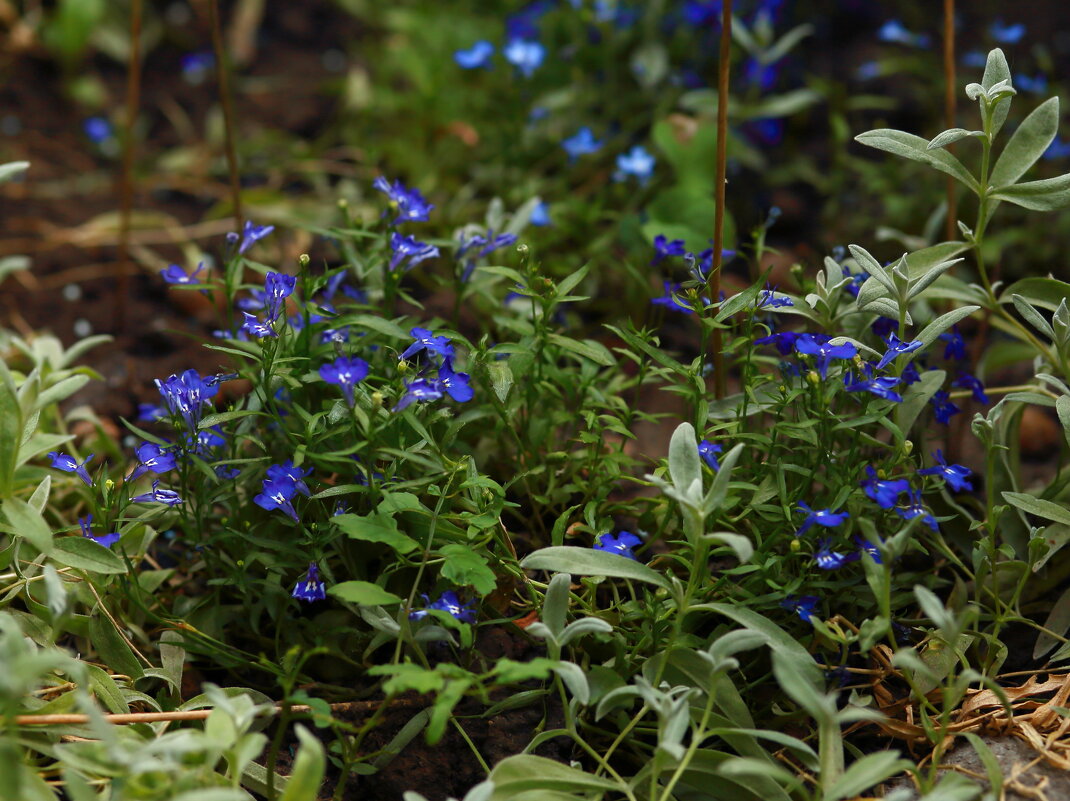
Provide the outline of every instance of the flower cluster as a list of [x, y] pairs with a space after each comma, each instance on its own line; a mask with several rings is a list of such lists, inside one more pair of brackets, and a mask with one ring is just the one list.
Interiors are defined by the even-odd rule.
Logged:
[[[428, 357], [419, 377], [405, 384], [405, 393], [393, 408], [397, 413], [415, 402], [426, 402], [438, 400], [447, 395], [457, 402], [469, 402], [474, 396], [474, 391], [471, 387], [469, 374], [453, 370], [454, 348], [447, 337], [436, 335], [428, 329], [415, 326], [410, 333], [415, 341], [399, 355], [399, 359], [409, 359], [421, 353]], [[437, 368], [437, 376], [427, 377], [429, 371]]]
[[263, 480], [261, 493], [257, 494], [253, 499], [258, 506], [269, 511], [277, 509], [283, 512], [295, 522], [299, 522], [299, 517], [292, 503], [294, 496], [299, 493], [310, 498], [311, 492], [303, 479], [312, 473], [311, 468], [305, 470], [294, 465], [291, 459], [279, 464], [272, 465], [267, 471], [267, 477]]

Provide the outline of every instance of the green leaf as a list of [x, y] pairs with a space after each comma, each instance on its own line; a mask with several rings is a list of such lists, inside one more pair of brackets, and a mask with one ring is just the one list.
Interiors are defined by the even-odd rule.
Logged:
[[921, 380], [908, 387], [903, 395], [904, 399], [899, 409], [898, 421], [902, 428], [903, 437], [909, 436], [910, 429], [930, 399], [943, 384], [947, 373], [941, 369], [922, 372]]
[[943, 333], [964, 318], [979, 310], [980, 306], [964, 306], [947, 312], [931, 322], [920, 332], [916, 338], [924, 343], [924, 347], [928, 347]]
[[929, 150], [927, 141], [917, 136], [905, 132], [892, 129], [876, 129], [857, 135], [854, 139], [862, 144], [900, 156], [924, 164], [952, 176], [967, 186], [976, 194], [980, 191], [977, 182], [956, 157], [942, 149]]
[[1066, 588], [1060, 595], [1052, 607], [1042, 626], [1049, 631], [1041, 631], [1038, 636], [1034, 647], [1033, 658], [1039, 659], [1055, 647], [1060, 641], [1055, 635], [1065, 635], [1070, 628], [1070, 588]]
[[[93, 615], [89, 623], [90, 640], [100, 659], [110, 670], [137, 679], [143, 675], [142, 666], [128, 644], [116, 629], [112, 622], [103, 613], [99, 612]], [[113, 710], [123, 712], [128, 711], [124, 701], [122, 709]]]
[[1063, 300], [1070, 302], [1070, 283], [1052, 278], [1032, 277], [1017, 281], [1003, 291], [999, 298], [999, 302], [1004, 304], [1013, 302], [1013, 296], [1019, 295], [1032, 305], [1051, 311], [1055, 311]]
[[[1005, 55], [1000, 48], [994, 48], [988, 54], [981, 84], [984, 89], [989, 90], [997, 84], [1003, 81], [1010, 81], [1012, 77]], [[1002, 127], [1010, 108], [1010, 97], [998, 101], [993, 114], [993, 123], [992, 136], [996, 135]]]
[[206, 429], [218, 424], [245, 417], [261, 415], [261, 412], [250, 409], [242, 409], [223, 412], [209, 415], [203, 418], [197, 427], [200, 429]]
[[961, 732], [976, 752], [984, 767], [991, 789], [992, 797], [1004, 798], [1003, 785], [1003, 769], [998, 760], [992, 751], [980, 736], [973, 732]]
[[13, 533], [17, 536], [21, 536], [33, 545], [37, 550], [46, 555], [51, 555], [53, 550], [53, 534], [50, 527], [38, 511], [20, 498], [11, 497], [4, 500], [0, 508], [7, 520]]
[[14, 380], [4, 361], [0, 358], [0, 498], [6, 498], [12, 493], [16, 461], [22, 438], [23, 423]]
[[486, 559], [465, 545], [454, 543], [442, 547], [438, 550], [445, 560], [440, 569], [441, 576], [459, 586], [471, 585], [480, 595], [486, 595], [494, 591], [497, 585], [495, 574], [488, 565]]
[[1016, 294], [1012, 296], [1012, 301], [1015, 307], [1025, 320], [1031, 324], [1035, 329], [1044, 335], [1050, 340], [1055, 340], [1055, 332], [1051, 326], [1035, 308], [1031, 305], [1020, 295]]
[[508, 364], [504, 361], [493, 361], [487, 364], [488, 375], [491, 381], [493, 390], [498, 399], [503, 403], [507, 400], [509, 393], [514, 382], [512, 373]]
[[522, 793], [533, 791], [560, 791], [568, 794], [624, 790], [618, 783], [608, 778], [599, 777], [551, 759], [528, 754], [521, 754], [508, 757], [497, 764], [488, 776], [494, 787], [493, 801], [505, 801], [516, 798]]
[[701, 501], [702, 487], [702, 471], [694, 426], [687, 422], [683, 422], [675, 429], [670, 441], [668, 457], [669, 473], [676, 491], [683, 497], [693, 499], [693, 503], [697, 505]]
[[639, 354], [643, 354], [665, 367], [680, 375], [688, 375], [688, 369], [670, 357], [659, 348], [647, 342], [633, 329], [624, 329], [609, 325], [604, 326], [624, 340], [627, 345]]
[[1016, 507], [1026, 512], [1054, 522], [1070, 526], [1070, 509], [1058, 504], [1023, 493], [1005, 491], [1001, 493], [1004, 500]]
[[988, 196], [992, 199], [1005, 201], [1031, 210], [1048, 211], [1057, 210], [1070, 205], [1070, 173], [1057, 177], [998, 187]]
[[716, 532], [704, 535], [704, 538], [711, 543], [723, 544], [729, 547], [734, 553], [737, 559], [742, 563], [749, 561], [754, 552], [754, 547], [750, 540], [745, 536], [740, 534], [728, 532]]
[[839, 801], [846, 798], [858, 796], [864, 791], [881, 783], [896, 774], [914, 767], [914, 762], [902, 759], [898, 751], [885, 750], [865, 755], [853, 763], [823, 794], [823, 801]]
[[530, 553], [521, 563], [521, 568], [577, 575], [590, 575], [629, 579], [649, 583], [669, 590], [669, 583], [664, 577], [646, 565], [620, 555], [597, 550], [572, 546], [553, 546]]
[[1032, 166], [1037, 162], [1056, 136], [1059, 122], [1059, 101], [1057, 97], [1052, 97], [1036, 108], [1017, 128], [993, 167], [990, 177], [990, 185], [997, 187], [1013, 184]]
[[61, 564], [99, 574], [122, 574], [127, 572], [127, 565], [119, 556], [106, 547], [84, 536], [57, 537], [53, 542], [52, 558]]
[[972, 131], [960, 128], [952, 128], [944, 131], [929, 141], [926, 149], [930, 149], [942, 148], [968, 137], [984, 137], [984, 131]]
[[346, 581], [328, 588], [327, 593], [341, 600], [364, 606], [377, 606], [390, 605], [402, 603], [403, 599], [370, 582], [364, 581]]
[[286, 787], [279, 801], [314, 801], [318, 797], [325, 770], [325, 752], [321, 741], [304, 726], [298, 723], [294, 729], [300, 743], [300, 748], [294, 761]]
[[381, 333], [390, 338], [397, 340], [403, 340], [411, 338], [409, 333], [393, 322], [377, 316], [368, 314], [359, 314], [345, 317], [353, 325], [370, 329]]
[[933, 267], [951, 259], [970, 248], [967, 243], [959, 241], [949, 241], [933, 245], [907, 254], [907, 268], [911, 280], [915, 280], [925, 274]]
[[548, 338], [550, 342], [571, 353], [578, 355], [604, 367], [615, 367], [617, 363], [610, 352], [600, 343], [594, 340], [577, 340], [554, 333], [551, 333]]
[[349, 538], [367, 542], [384, 543], [400, 554], [408, 553], [419, 547], [417, 542], [399, 530], [396, 520], [389, 514], [376, 512], [364, 516], [352, 514], [345, 514], [332, 517], [331, 521], [347, 534]]

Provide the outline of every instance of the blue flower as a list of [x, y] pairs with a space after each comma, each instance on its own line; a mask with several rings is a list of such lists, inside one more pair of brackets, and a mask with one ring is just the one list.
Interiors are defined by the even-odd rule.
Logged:
[[94, 458], [94, 454], [90, 454], [82, 463], [78, 463], [73, 457], [64, 453], [54, 452], [49, 452], [48, 455], [51, 460], [51, 467], [58, 470], [75, 473], [87, 486], [93, 487], [93, 481], [86, 469], [86, 465]]
[[628, 152], [618, 155], [616, 161], [617, 169], [613, 176], [613, 180], [618, 182], [626, 180], [629, 176], [637, 178], [641, 185], [645, 185], [652, 176], [656, 162], [655, 158], [642, 146], [636, 145]]
[[776, 287], [770, 287], [768, 286], [759, 293], [758, 300], [755, 309], [767, 308], [771, 309], [789, 307], [795, 306], [792, 299], [787, 297], [778, 297], [776, 293]]
[[1024, 74], [1014, 75], [1013, 82], [1014, 87], [1030, 93], [1039, 94], [1044, 94], [1048, 88], [1048, 82], [1046, 76], [1038, 73], [1034, 78]]
[[966, 52], [962, 58], [962, 64], [967, 67], [982, 68], [986, 67], [987, 61], [987, 57], [985, 52], [981, 50], [972, 50]]
[[461, 622], [474, 623], [476, 619], [476, 611], [473, 600], [463, 605], [454, 591], [446, 590], [435, 602], [429, 602], [428, 596], [423, 595], [427, 607], [423, 610], [413, 610], [410, 614], [410, 620], [420, 620], [427, 616], [428, 610], [435, 610], [445, 612]]
[[168, 412], [164, 407], [148, 403], [139, 403], [137, 420], [140, 422], [154, 422], [166, 419]]
[[850, 279], [844, 286], [845, 290], [854, 297], [857, 297], [861, 287], [869, 277], [865, 272], [856, 273], [852, 273], [848, 267], [840, 265], [843, 277]]
[[889, 20], [878, 30], [878, 37], [881, 41], [890, 42], [921, 48], [927, 48], [931, 41], [929, 36], [925, 34], [912, 34], [899, 20]]
[[676, 294], [681, 290], [680, 284], [667, 281], [664, 282], [665, 295], [652, 299], [651, 303], [655, 305], [660, 305], [675, 311], [677, 311], [687, 314], [693, 313], [694, 309], [679, 300]]
[[1070, 141], [1063, 141], [1060, 137], [1056, 136], [1041, 157], [1047, 160], [1054, 159], [1070, 157]]
[[902, 402], [903, 397], [892, 389], [900, 382], [898, 378], [887, 376], [855, 381], [848, 384], [848, 376], [845, 374], [845, 389], [850, 392], [868, 392], [880, 398], [896, 402]]
[[412, 236], [404, 236], [395, 231], [390, 237], [390, 248], [393, 254], [389, 266], [389, 270], [395, 270], [404, 260], [409, 259], [406, 270], [413, 268], [420, 262], [440, 255], [438, 247], [418, 241]]
[[838, 569], [851, 562], [855, 561], [859, 558], [859, 554], [844, 554], [831, 549], [830, 541], [826, 539], [821, 542], [819, 549], [814, 557], [817, 565], [820, 569], [827, 570], [833, 570]]
[[125, 478], [125, 482], [131, 482], [150, 471], [156, 474], [161, 474], [176, 468], [176, 458], [173, 452], [166, 450], [151, 442], [144, 442], [134, 450], [138, 461], [137, 467]]
[[218, 424], [205, 429], [200, 429], [194, 434], [187, 434], [184, 444], [188, 451], [205, 457], [210, 455], [212, 449], [223, 447], [226, 443], [222, 430]]
[[684, 21], [692, 27], [699, 27], [711, 23], [717, 23], [722, 10], [722, 0], [686, 0], [682, 9]]
[[859, 558], [863, 554], [868, 554], [874, 561], [878, 565], [883, 564], [881, 554], [879, 548], [874, 544], [857, 536], [853, 537], [855, 542], [859, 547]]
[[217, 477], [222, 480], [228, 480], [233, 479], [240, 475], [241, 471], [237, 466], [225, 465], [218, 465], [214, 468], [214, 472]]
[[814, 616], [816, 604], [821, 600], [816, 596], [806, 596], [798, 597], [790, 595], [780, 602], [780, 606], [785, 609], [798, 615], [804, 621], [809, 623]]
[[130, 498], [131, 502], [142, 503], [161, 503], [170, 506], [175, 506], [184, 502], [175, 491], [164, 489], [158, 489], [159, 479], [152, 481], [152, 492], [143, 494]]
[[909, 497], [909, 505], [902, 507], [897, 507], [895, 511], [901, 517], [906, 520], [922, 517], [925, 524], [934, 532], [939, 532], [939, 527], [937, 522], [930, 512], [923, 507], [920, 493], [915, 490], [912, 490]]
[[294, 484], [296, 490], [307, 497], [311, 497], [311, 493], [304, 479], [314, 471], [311, 467], [304, 469], [294, 466], [293, 460], [289, 459], [282, 463], [273, 465], [268, 468], [266, 474], [268, 479], [274, 482], [289, 480]]
[[669, 241], [664, 234], [660, 234], [655, 237], [654, 242], [655, 256], [651, 262], [651, 266], [655, 266], [667, 257], [676, 256], [682, 256], [686, 251], [685, 243], [683, 239], [676, 239]]
[[165, 380], [156, 379], [156, 383], [168, 411], [172, 415], [180, 415], [184, 420], [191, 431], [196, 431], [203, 413], [203, 408], [218, 391], [218, 385], [205, 382], [195, 370], [184, 371], [180, 376], [173, 374]]
[[973, 472], [966, 467], [956, 464], [948, 465], [940, 449], [933, 455], [938, 465], [916, 471], [920, 475], [938, 475], [950, 486], [953, 491], [959, 492], [972, 490], [972, 485], [968, 479]]
[[723, 449], [721, 445], [713, 443], [704, 438], [698, 445], [698, 454], [713, 471], [719, 471], [720, 467], [716, 454], [721, 453]]
[[425, 402], [441, 399], [443, 393], [441, 387], [437, 383], [421, 379], [417, 379], [405, 385], [406, 392], [394, 407], [394, 412], [399, 412], [406, 408], [414, 402]]
[[909, 386], [921, 380], [917, 365], [914, 361], [910, 361], [904, 368], [901, 375], [901, 380], [904, 385]]
[[324, 381], [341, 387], [347, 403], [351, 408], [354, 404], [354, 386], [365, 379], [370, 369], [367, 362], [358, 358], [341, 356], [333, 362], [322, 365], [319, 369], [319, 375]]
[[813, 334], [801, 334], [794, 345], [797, 353], [815, 356], [817, 360], [817, 368], [820, 375], [823, 380], [827, 378], [827, 370], [832, 359], [852, 359], [857, 353], [857, 349], [854, 344], [848, 342], [838, 345], [833, 345], [828, 342], [820, 342]]
[[593, 546], [593, 549], [615, 554], [634, 560], [636, 559], [633, 549], [643, 543], [639, 537], [627, 531], [622, 531], [616, 536], [606, 533], [600, 535]]
[[270, 322], [261, 322], [258, 317], [248, 312], [243, 311], [244, 322], [241, 327], [241, 330], [252, 336], [259, 338], [270, 337], [278, 337], [277, 332], [271, 327]]
[[886, 509], [894, 508], [899, 503], [899, 497], [902, 493], [911, 491], [908, 479], [881, 480], [872, 466], [866, 465], [866, 471], [869, 477], [862, 481], [861, 485], [866, 495], [881, 508]]
[[275, 479], [265, 478], [262, 483], [262, 492], [254, 497], [254, 503], [268, 511], [279, 509], [296, 522], [300, 521], [291, 501], [297, 490], [297, 483], [287, 475]]
[[905, 342], [901, 340], [893, 333], [889, 333], [886, 342], [888, 349], [877, 364], [875, 369], [879, 370], [882, 369], [895, 360], [900, 354], [913, 352], [921, 348], [924, 343], [920, 340], [916, 340], [909, 342]]
[[503, 54], [506, 60], [516, 68], [526, 78], [530, 78], [534, 72], [544, 61], [546, 52], [545, 47], [537, 41], [520, 38], [512, 38], [503, 49]]
[[453, 371], [451, 358], [446, 357], [438, 371], [437, 383], [454, 401], [464, 403], [472, 400], [474, 392], [470, 385], [470, 376], [465, 373], [458, 373]]
[[432, 331], [417, 326], [410, 330], [410, 334], [416, 341], [405, 349], [398, 359], [408, 359], [420, 352], [425, 350], [430, 354], [434, 354], [451, 359], [454, 355], [454, 349], [447, 337], [434, 335]]
[[991, 25], [989, 29], [990, 34], [995, 41], [1001, 44], [1016, 44], [1020, 42], [1026, 33], [1026, 27], [1023, 23], [1011, 24], [1004, 24], [1002, 18], [998, 18]]
[[517, 235], [509, 233], [495, 235], [493, 229], [488, 229], [487, 235], [477, 234], [469, 238], [462, 232], [459, 238], [455, 257], [458, 261], [462, 261], [467, 253], [475, 248], [479, 248], [478, 252], [467, 259], [462, 273], [461, 280], [467, 282], [475, 268], [477, 260], [488, 255], [495, 250], [511, 245], [517, 241]]
[[814, 524], [829, 528], [842, 524], [850, 515], [846, 512], [834, 512], [830, 509], [814, 510], [803, 502], [798, 502], [797, 506], [798, 510], [805, 512], [807, 516], [797, 531], [795, 537], [803, 536]]
[[113, 130], [111, 124], [106, 118], [99, 116], [95, 116], [86, 119], [83, 124], [83, 129], [87, 137], [95, 144], [100, 144], [114, 137]]
[[951, 359], [962, 360], [966, 358], [965, 343], [961, 335], [958, 333], [957, 328], [953, 327], [951, 331], [940, 334], [938, 338], [943, 341], [947, 342], [944, 353], [944, 359]]
[[583, 126], [572, 136], [562, 141], [562, 146], [568, 154], [570, 163], [573, 162], [580, 156], [594, 153], [601, 149], [603, 143], [595, 139], [591, 129], [587, 126]]
[[277, 272], [268, 272], [265, 278], [264, 294], [266, 307], [268, 311], [268, 322], [273, 323], [277, 320], [281, 313], [285, 299], [292, 294], [296, 286], [296, 277]]
[[759, 338], [754, 341], [756, 345], [767, 344], [773, 344], [781, 355], [788, 355], [794, 351], [796, 342], [801, 335], [799, 332], [789, 331], [783, 331], [765, 337]]
[[[248, 220], [244, 224], [243, 230], [241, 234], [241, 243], [238, 251], [239, 255], [246, 253], [249, 248], [258, 241], [267, 236], [274, 231], [274, 226], [270, 225], [263, 226], [259, 226]], [[237, 239], [236, 233], [232, 238]]]
[[951, 417], [960, 412], [960, 408], [949, 399], [949, 393], [943, 390], [939, 390], [930, 398], [929, 403], [934, 406], [935, 417], [937, 421], [944, 424], [948, 424]]
[[87, 516], [79, 519], [79, 523], [83, 536], [92, 540], [105, 547], [109, 548], [120, 539], [120, 534], [115, 532], [97, 536], [92, 534], [91, 526], [93, 518], [93, 514], [88, 514]]
[[494, 45], [490, 42], [485, 40], [479, 40], [466, 50], [462, 49], [454, 52], [454, 60], [462, 69], [491, 68], [491, 59], [495, 51]]
[[321, 580], [317, 563], [313, 560], [309, 565], [305, 575], [302, 580], [298, 581], [292, 592], [293, 598], [307, 602], [314, 602], [326, 599], [325, 583]]
[[757, 87], [763, 92], [770, 90], [775, 83], [778, 76], [779, 68], [778, 64], [765, 64], [752, 57], [746, 60], [743, 67], [743, 78], [745, 83]]
[[160, 275], [166, 283], [173, 284], [190, 284], [201, 283], [196, 276], [205, 268], [205, 263], [202, 261], [192, 273], [188, 274], [177, 264], [171, 264], [165, 269], [161, 271]]
[[181, 55], [179, 62], [180, 69], [184, 79], [192, 85], [196, 85], [204, 81], [208, 73], [215, 67], [215, 55], [210, 51], [196, 51]]
[[396, 224], [403, 222], [418, 222], [428, 220], [430, 211], [434, 209], [434, 205], [427, 203], [418, 189], [408, 189], [399, 181], [395, 180], [392, 186], [384, 177], [380, 176], [373, 181], [373, 187], [387, 195], [390, 204], [394, 206], [397, 212], [397, 216], [392, 222]]
[[552, 225], [549, 204], [541, 200], [533, 209], [530, 219], [530, 224], [534, 226], [543, 227]]
[[971, 390], [973, 399], [982, 404], [986, 404], [990, 401], [984, 390], [984, 385], [977, 377], [965, 372], [961, 372], [957, 378], [952, 382], [952, 386]]

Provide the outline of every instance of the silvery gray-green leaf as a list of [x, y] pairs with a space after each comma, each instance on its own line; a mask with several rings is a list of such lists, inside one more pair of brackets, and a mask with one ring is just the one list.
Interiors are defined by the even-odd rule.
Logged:
[[1055, 138], [1059, 124], [1059, 102], [1057, 97], [1053, 97], [1034, 109], [1015, 131], [994, 165], [990, 177], [991, 185], [997, 187], [1013, 184], [1032, 166], [1037, 162]]

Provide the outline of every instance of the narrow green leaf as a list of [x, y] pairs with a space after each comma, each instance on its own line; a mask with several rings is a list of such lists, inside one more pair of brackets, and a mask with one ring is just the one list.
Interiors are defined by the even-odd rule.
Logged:
[[550, 342], [573, 354], [578, 355], [604, 367], [616, 367], [616, 361], [604, 345], [594, 340], [578, 340], [555, 333], [551, 333], [548, 338]]
[[1013, 302], [1013, 296], [1019, 295], [1032, 305], [1054, 312], [1062, 301], [1070, 302], [1070, 283], [1053, 278], [1031, 277], [1017, 281], [1003, 291], [999, 298], [999, 302], [1004, 304]]
[[258, 411], [250, 409], [242, 409], [223, 412], [209, 415], [203, 418], [197, 427], [200, 429], [206, 429], [219, 424], [233, 420], [251, 416], [259, 416], [263, 414]]
[[353, 325], [370, 329], [381, 333], [390, 338], [397, 340], [403, 340], [411, 338], [409, 333], [393, 322], [377, 316], [368, 314], [359, 314], [345, 317]]
[[12, 492], [16, 461], [22, 438], [23, 421], [14, 380], [4, 361], [0, 358], [0, 498], [7, 498]]
[[[988, 54], [981, 84], [986, 91], [1002, 81], [1010, 81], [1012, 77], [1006, 57], [1000, 48], [994, 48]], [[997, 103], [993, 115], [993, 137], [998, 133], [1004, 123], [1010, 108], [1010, 98], [1005, 98]]]
[[864, 791], [877, 785], [896, 774], [914, 767], [913, 761], [902, 759], [899, 752], [888, 750], [868, 754], [855, 761], [832, 785], [827, 788], [823, 796], [824, 801], [839, 801], [860, 795]]
[[577, 575], [593, 575], [627, 579], [641, 581], [669, 589], [669, 585], [666, 579], [650, 567], [621, 555], [573, 546], [551, 546], [531, 553], [521, 563], [521, 568]]
[[378, 606], [398, 604], [404, 600], [400, 597], [387, 591], [375, 584], [364, 581], [346, 581], [328, 588], [327, 593], [341, 600], [364, 606]]
[[326, 760], [324, 748], [320, 740], [316, 737], [303, 725], [297, 724], [294, 729], [300, 744], [299, 749], [288, 779], [285, 791], [279, 801], [312, 801], [319, 797], [319, 791], [324, 777]]
[[1055, 647], [1061, 641], [1054, 635], [1065, 635], [1070, 628], [1070, 588], [1066, 588], [1060, 595], [1052, 607], [1043, 624], [1045, 631], [1040, 631], [1035, 644], [1033, 654], [1033, 659], [1039, 659]]
[[978, 190], [977, 182], [956, 157], [943, 149], [929, 150], [927, 141], [922, 138], [905, 132], [892, 129], [876, 129], [857, 135], [854, 139], [862, 144], [922, 163], [954, 177], [968, 187], [976, 194]]
[[21, 536], [29, 542], [39, 551], [47, 555], [51, 555], [53, 551], [53, 534], [51, 528], [38, 511], [20, 498], [10, 497], [2, 502], [0, 508], [10, 525], [12, 532], [17, 536]]
[[1046, 211], [1058, 210], [1070, 205], [1070, 174], [1065, 174], [1057, 177], [998, 187], [988, 196], [992, 199], [1005, 201], [1031, 210]]
[[942, 315], [927, 325], [916, 337], [924, 343], [924, 347], [931, 345], [939, 336], [961, 320], [981, 308], [978, 306], [972, 305], [954, 309]]
[[1002, 495], [1003, 499], [1014, 506], [1026, 512], [1054, 522], [1070, 526], [1070, 509], [1058, 504], [1023, 493], [1004, 491]]
[[1055, 340], [1055, 333], [1051, 326], [1039, 313], [1036, 309], [1032, 306], [1020, 295], [1016, 294], [1012, 296], [1012, 301], [1015, 307], [1022, 316], [1038, 331], [1050, 340]]
[[944, 131], [929, 141], [927, 148], [929, 150], [946, 147], [949, 145], [968, 137], [984, 137], [984, 131], [972, 131], [960, 128], [952, 128]]
[[1059, 101], [1057, 97], [1052, 97], [1036, 108], [1017, 128], [993, 167], [990, 177], [990, 185], [997, 187], [1013, 184], [1032, 166], [1037, 162], [1056, 136], [1059, 122]]
[[[697, 486], [700, 494], [702, 483], [702, 470], [694, 427], [689, 422], [683, 422], [675, 429], [670, 441], [668, 457], [669, 472], [675, 489], [681, 496], [688, 497], [691, 492], [691, 488]], [[697, 503], [699, 499], [696, 497], [693, 502]]]
[[[98, 610], [92, 617], [89, 624], [90, 640], [100, 659], [111, 671], [137, 679], [143, 675], [142, 666], [128, 644], [105, 615]], [[119, 712], [128, 711], [124, 701], [122, 708], [112, 710]]]
[[620, 791], [624, 789], [611, 779], [597, 776], [550, 759], [528, 754], [509, 756], [497, 764], [488, 776], [495, 788], [494, 799], [511, 799], [530, 791], [560, 791], [569, 793], [607, 791]]
[[128, 572], [126, 563], [108, 548], [84, 536], [68, 536], [56, 538], [53, 542], [51, 557], [61, 564], [99, 574], [120, 574]]

